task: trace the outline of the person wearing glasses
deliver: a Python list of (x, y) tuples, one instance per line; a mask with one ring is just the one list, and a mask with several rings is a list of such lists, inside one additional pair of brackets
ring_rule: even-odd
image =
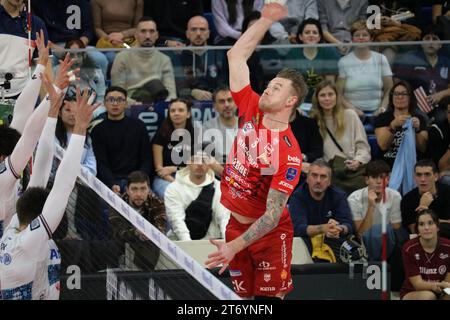
[(416, 101), (410, 85), (404, 81), (400, 81), (394, 85), (390, 91), (389, 98), (389, 103), (386, 111), (375, 118), (375, 133), (378, 145), (383, 155), (382, 157), (392, 168), (400, 147), (405, 135), (406, 129), (402, 127), (408, 119), (412, 117), (412, 125), (415, 130), (416, 144), (416, 150), (419, 154), (425, 152), (427, 139), (426, 126), (426, 120), (424, 116), (416, 111)]
[(402, 224), (410, 233), (415, 233), (416, 229), (416, 219), (417, 215), (421, 210), (432, 209), (439, 219), (440, 227), (440, 235), (449, 239), (450, 231), (450, 186), (438, 182), (438, 171), (434, 162), (428, 159), (423, 159), (416, 163), (414, 171), (414, 179), (418, 187), (405, 194), (401, 202)]
[(125, 109), (127, 105), (127, 91), (121, 87), (113, 86), (106, 89), (104, 103), (107, 113), (107, 118), (94, 127), (91, 134), (95, 157), (97, 161), (97, 176), (101, 181), (115, 192), (120, 193), (124, 193), (128, 174), (137, 170), (143, 171), (150, 175), (151, 160), (150, 143), (148, 134), (145, 125), (141, 120), (131, 118), (125, 115)]

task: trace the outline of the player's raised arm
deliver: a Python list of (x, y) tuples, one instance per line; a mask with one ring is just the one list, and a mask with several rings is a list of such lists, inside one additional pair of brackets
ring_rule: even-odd
[(247, 61), (253, 52), (273, 23), (287, 15), (287, 8), (277, 3), (269, 3), (264, 5), (260, 18), (250, 27), (244, 32), (227, 54), (229, 63), (229, 67), (230, 89), (234, 92), (238, 92), (250, 83), (249, 69), (247, 65)]
[(46, 74), (43, 74), (43, 82), (50, 97), (51, 104), (47, 119), (38, 144), (34, 165), (34, 169), (30, 181), (29, 186), (35, 186), (46, 187), (52, 166), (54, 153), (55, 144), (54, 142), (55, 132), (59, 111), (63, 103), (63, 99), (65, 94), (64, 91), (57, 93), (50, 80)]
[(41, 86), (41, 79), (40, 74), (44, 73), (49, 59), (49, 47), (45, 45), (44, 33), (41, 29), (40, 34), (36, 32), (36, 43), (39, 53), (39, 60), (31, 79), (29, 80), (17, 99), (14, 108), (13, 119), (10, 126), (22, 134), (27, 120), (33, 112)]
[(85, 141), (85, 135), (91, 119), (93, 111), (100, 105), (98, 104), (93, 105), (88, 104), (88, 90), (83, 91), (85, 92), (81, 96), (77, 87), (77, 99), (75, 117), (75, 124), (72, 136), (65, 154), (55, 177), (55, 182), (53, 187), (44, 206), (42, 214), (47, 222), (51, 233), (55, 231), (62, 217), (68, 201), (71, 192), (74, 186), (76, 178), (80, 171), (82, 154)]

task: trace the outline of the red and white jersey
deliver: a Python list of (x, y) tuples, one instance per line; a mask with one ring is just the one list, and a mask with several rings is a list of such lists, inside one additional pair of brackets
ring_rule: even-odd
[(233, 98), (239, 108), (239, 130), (223, 172), (221, 183), (221, 203), (231, 211), (250, 218), (258, 218), (265, 213), (267, 196), (270, 188), (277, 190), (290, 195), (297, 184), (300, 176), (302, 156), (299, 146), (289, 126), (285, 131), (273, 131), (265, 128), (262, 122), (264, 113), (258, 107), (260, 97), (248, 85), (239, 92), (232, 92)]
[(435, 251), (432, 253), (426, 253), (423, 249), (418, 238), (413, 239), (405, 243), (403, 247), (403, 260), (405, 272), (405, 279), (401, 291), (402, 296), (411, 291), (415, 291), (414, 287), (409, 280), (410, 277), (420, 275), (424, 281), (429, 281), (434, 282), (443, 281), (450, 270), (450, 240), (440, 237)]

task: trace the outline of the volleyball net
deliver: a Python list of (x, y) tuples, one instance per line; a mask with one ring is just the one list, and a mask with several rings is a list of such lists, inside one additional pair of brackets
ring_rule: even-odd
[[(109, 299), (113, 300), (126, 299), (146, 300), (177, 299), (191, 300), (216, 299), (233, 300), (239, 298), (233, 291), (226, 277), (216, 277), (217, 272), (208, 270), (196, 259), (182, 249), (179, 242), (170, 239), (121, 198), (89, 172), (90, 171), (82, 166), (81, 171), (69, 200), (64, 217), (54, 236), (61, 255), (61, 299)], [(60, 161), (64, 155), (64, 150), (56, 145), (55, 158)]]

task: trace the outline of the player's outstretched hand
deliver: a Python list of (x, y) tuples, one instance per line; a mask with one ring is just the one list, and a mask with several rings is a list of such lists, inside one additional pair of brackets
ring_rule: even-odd
[(38, 60), (38, 64), (40, 64), (44, 66), (47, 66), (49, 58), (49, 47), (45, 45), (45, 36), (43, 31), (41, 28), (40, 33), (36, 32), (36, 39), (35, 41), (39, 56)]
[(215, 245), (219, 249), (213, 253), (208, 255), (209, 259), (205, 262), (206, 266), (210, 269), (214, 268), (222, 264), (222, 268), (219, 270), (219, 274), (221, 274), (225, 271), (228, 266), (230, 262), (234, 257), (236, 253), (232, 250), (232, 246), (228, 243), (219, 240), (211, 239), (210, 238), (210, 242)]
[(75, 63), (75, 60), (70, 58), (70, 54), (68, 53), (67, 53), (63, 61), (60, 60), (60, 62), (57, 74), (55, 80), (55, 84), (59, 89), (63, 90), (68, 87), (71, 81), (77, 79), (79, 80), (79, 78), (76, 78), (76, 74), (81, 70), (78, 68), (74, 70), (70, 71), (71, 66)]
[(288, 11), (287, 7), (282, 4), (278, 2), (266, 2), (262, 10), (261, 15), (263, 17), (275, 22), (288, 15)]
[(63, 101), (65, 94), (64, 92), (57, 93), (49, 77), (46, 73), (41, 73), (40, 76), (48, 94), (46, 98), (46, 99), (50, 100), (50, 108), (48, 113), (48, 117), (55, 118), (59, 117), (58, 116), (59, 111), (63, 103)]
[[(76, 97), (75, 120), (75, 124), (73, 132), (81, 135), (85, 135), (87, 129), (92, 118), (92, 115), (95, 109), (97, 109), (100, 105), (100, 103), (95, 103), (97, 104), (92, 105), (88, 102), (94, 100), (89, 95), (89, 90), (85, 89), (81, 95), (80, 90), (78, 86), (76, 89)], [(95, 93), (92, 94), (95, 95)]]

